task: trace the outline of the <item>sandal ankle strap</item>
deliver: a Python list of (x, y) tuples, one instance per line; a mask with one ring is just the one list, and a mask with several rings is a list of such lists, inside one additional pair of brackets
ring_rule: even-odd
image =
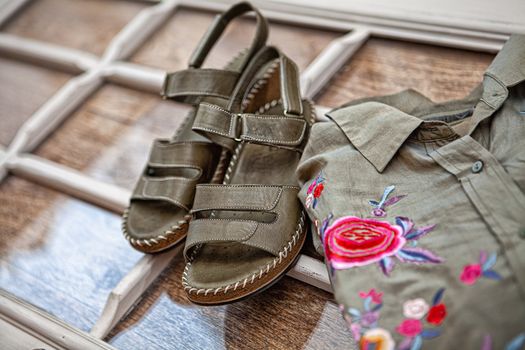
[[(244, 70), (253, 56), (265, 45), (268, 35), (268, 25), (266, 20), (257, 9), (247, 2), (242, 2), (233, 6), (225, 12), (216, 16), (213, 22), (195, 49), (189, 61), (188, 69), (167, 74), (161, 92), (161, 96), (185, 103), (196, 104), (204, 97), (209, 96), (218, 97), (226, 99), (230, 96), (240, 76), (240, 72)], [(209, 53), (231, 21), (248, 12), (254, 12), (256, 19), (256, 29), (254, 38), (249, 48), (242, 53), (242, 58), (235, 70), (203, 69), (201, 67)]]

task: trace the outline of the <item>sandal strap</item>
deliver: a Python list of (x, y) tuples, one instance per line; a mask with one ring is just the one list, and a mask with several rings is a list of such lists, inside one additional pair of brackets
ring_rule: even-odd
[(300, 89), (299, 70), (296, 64), (278, 49), (272, 46), (267, 46), (259, 51), (254, 57), (250, 63), (243, 72), (229, 102), (228, 109), (234, 112), (241, 112), (242, 104), (245, 93), (254, 82), (253, 80), (257, 72), (263, 68), (268, 62), (278, 59), (279, 63), (280, 93), (283, 103), (285, 115), (292, 115), (298, 117), (303, 115), (303, 107)]
[(150, 152), (148, 163), (148, 167), (153, 168), (193, 168), (198, 170), (204, 172), (219, 158), (221, 150), (221, 146), (208, 142), (178, 142), (167, 139), (155, 139)]
[(214, 69), (194, 69), (190, 68), (172, 73), (166, 75), (161, 94), (164, 98), (171, 98), (183, 103), (196, 104), (204, 97), (210, 96), (228, 99), (231, 94), (240, 75), (238, 72)]
[[(205, 102), (200, 104), (196, 114), (193, 126), (193, 130), (202, 134), (224, 147), (231, 150), (235, 147), (236, 142), (243, 141), (272, 145), (278, 147), (301, 151), (307, 128), (307, 124), (303, 115), (303, 107), (299, 89), (299, 76), (297, 66), (276, 48), (272, 47), (266, 47), (257, 54), (243, 73), (228, 103), (228, 107), (224, 108)], [(269, 115), (242, 113), (242, 101), (246, 91), (253, 82), (253, 78), (264, 65), (275, 59), (279, 59), (280, 85), (280, 90), (285, 112), (281, 115)]]
[[(293, 238), (296, 231), (296, 225), (302, 218), (302, 210), (297, 198), (299, 187), (291, 186), (241, 185), (198, 185), (192, 213), (202, 213), (213, 210), (215, 217), (200, 218), (196, 214), (190, 224), (184, 252), (187, 259), (191, 256), (192, 250), (197, 246), (204, 244), (226, 242), (236, 242), (260, 249), (276, 256)], [(221, 218), (221, 210), (227, 210), (256, 211), (275, 214), (275, 220), (269, 223), (254, 220)]]
[[(176, 142), (166, 139), (156, 139), (153, 144), (146, 169), (137, 184), (132, 194), (131, 200), (155, 200), (167, 202), (182, 208), (188, 211), (191, 206), (195, 192), (195, 185), (205, 179), (211, 178), (220, 157), (221, 147), (215, 144), (207, 142)], [(170, 169), (182, 169), (186, 168), (193, 169), (198, 171), (198, 175), (192, 178), (188, 178), (179, 176), (155, 176), (156, 171)]]
[[(221, 14), (217, 15), (208, 30), (201, 39), (189, 60), (189, 69), (167, 74), (160, 94), (166, 98), (171, 98), (181, 102), (196, 104), (202, 97), (211, 96), (229, 98), (240, 75), (250, 61), (254, 54), (264, 46), (268, 37), (268, 23), (261, 13), (248, 2), (240, 2)], [(224, 32), (230, 22), (234, 19), (248, 12), (254, 12), (256, 20), (255, 36), (249, 48), (243, 54), (242, 60), (233, 71), (209, 69), (202, 69), (201, 67), (210, 51)]]
[[(235, 141), (244, 141), (300, 150), (297, 146), (300, 146), (303, 142), (307, 128), (307, 122), (302, 118), (291, 116), (242, 113), (232, 113), (218, 106), (207, 103), (201, 103), (196, 113), (193, 125), (193, 130), (215, 135), (219, 136), (216, 140), (224, 147), (231, 146), (231, 140)], [(222, 139), (227, 137), (229, 140)]]
[(254, 12), (256, 20), (256, 26), (255, 35), (249, 48), (244, 62), (239, 71), (242, 71), (255, 53), (265, 45), (268, 37), (268, 22), (259, 11), (248, 2), (241, 2), (234, 5), (224, 12), (216, 16), (214, 21), (200, 41), (193, 53), (188, 64), (192, 68), (199, 68), (201, 67), (210, 51), (224, 32), (228, 25), (232, 20), (249, 12)]
[(275, 208), (280, 198), (283, 191), (283, 186), (275, 185), (248, 185), (232, 184), (228, 185), (206, 184), (197, 185), (197, 194), (193, 204), (192, 213), (210, 210), (248, 210), (269, 211)]
[(181, 177), (169, 177), (155, 178), (146, 176), (142, 176), (137, 183), (132, 195), (131, 200), (154, 200), (167, 202), (189, 211), (194, 195), (194, 189), (197, 182), (196, 179), (188, 179)]

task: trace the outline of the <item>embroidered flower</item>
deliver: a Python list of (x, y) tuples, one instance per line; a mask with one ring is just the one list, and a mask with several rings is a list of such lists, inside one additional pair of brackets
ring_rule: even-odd
[[(442, 333), (440, 328), (426, 328), (422, 320), (426, 314), (427, 315), (426, 319), (429, 324), (436, 325), (440, 324), (446, 318), (446, 309), (445, 304), (440, 303), (444, 293), (445, 289), (441, 288), (435, 294), (432, 301), (432, 306), (429, 311), (427, 303), (422, 299), (416, 299), (407, 301), (403, 306), (405, 317), (413, 316), (409, 311), (407, 314), (407, 308), (417, 306), (418, 316), (420, 318), (408, 318), (404, 320), (396, 327), (396, 331), (405, 337), (398, 346), (398, 350), (421, 349), (422, 345), (424, 339), (430, 339), (438, 336)], [(429, 312), (421, 314), (419, 310), (425, 309)]]
[(365, 327), (372, 327), (377, 324), (377, 323), (379, 319), (379, 311), (371, 311), (363, 314), (361, 318), (361, 325)]
[(382, 297), (383, 293), (378, 292), (374, 289), (371, 289), (368, 293), (360, 292), (359, 295), (363, 300), (363, 312), (355, 308), (346, 308), (341, 305), (343, 316), (353, 334), (355, 340), (359, 341), (362, 334), (368, 330), (377, 328), (380, 315), (380, 310), (382, 307)]
[(419, 320), (425, 316), (429, 309), (429, 306), (424, 299), (420, 298), (416, 298), (418, 299), (409, 300), (404, 303), (403, 308), (403, 312), (404, 316), (410, 319), (415, 319)]
[[(433, 326), (436, 324), (441, 324), (446, 317), (446, 309), (445, 304), (441, 302), (446, 289), (442, 288), (435, 293), (432, 299), (431, 309), (424, 299), (418, 298), (406, 301), (403, 305), (403, 313), (407, 318), (401, 321), (396, 330), (403, 338), (396, 348), (398, 350), (418, 350), (422, 348), (424, 340), (436, 337), (441, 334), (441, 328)], [(381, 311), (383, 305), (382, 302), (383, 293), (379, 292), (372, 288), (367, 292), (359, 292), (359, 297), (363, 300), (364, 308), (362, 311), (356, 308), (350, 308), (340, 305), (345, 320), (346, 320), (355, 340), (359, 343), (361, 349), (393, 349), (396, 345), (394, 340), (389, 332), (378, 325)], [(428, 323), (424, 323), (426, 318)]]
[(320, 184), (316, 186), (313, 192), (313, 194), (315, 198), (319, 198), (322, 193), (323, 189), (324, 191), (324, 186), (321, 182)]
[(318, 199), (321, 195), (324, 189), (324, 184), (322, 183), (326, 180), (322, 177), (321, 173), (319, 173), (312, 183), (308, 186), (307, 192), (307, 196), (305, 202), (305, 207), (307, 208), (311, 208), (315, 209), (316, 205), (317, 205)]
[[(418, 239), (432, 230), (436, 225), (426, 226), (417, 230), (408, 218), (396, 217), (396, 224), (392, 225), (385, 221), (379, 221), (375, 219), (364, 219), (347, 215), (337, 220), (324, 231), (323, 242), (327, 259), (333, 269), (344, 269), (359, 266), (364, 266), (372, 263), (378, 262), (384, 274), (388, 276), (394, 267), (394, 256), (401, 262), (416, 263), (440, 263), (444, 260), (428, 250), (416, 247)], [(412, 241), (412, 247), (405, 247), (406, 241)]]
[(308, 194), (312, 193), (316, 185), (316, 180), (314, 180), (309, 186), (307, 190), (307, 194)]
[(440, 325), (446, 317), (447, 313), (445, 304), (440, 303), (440, 304), (435, 305), (430, 309), (428, 314), (427, 317), (427, 322), (428, 322), (435, 325)]
[(389, 199), (387, 199), (390, 194), (395, 190), (395, 186), (391, 185), (391, 186), (386, 187), (380, 200), (381, 201), (369, 200), (369, 204), (373, 207), (372, 214), (377, 217), (386, 217), (386, 207), (393, 205), (406, 196), (407, 195), (401, 195), (392, 197)]
[(373, 288), (366, 293), (362, 291), (363, 292), (359, 292), (359, 297), (363, 299), (365, 299), (368, 297), (370, 297), (372, 301), (373, 302), (379, 304), (383, 303), (382, 302), (382, 298), (383, 294), (378, 292)]
[(479, 278), (483, 277), (496, 280), (500, 280), (501, 276), (497, 272), (492, 269), (496, 262), (497, 258), (497, 253), (492, 253), (488, 258), (485, 251), (481, 251), (479, 261), (477, 264), (471, 264), (464, 266), (463, 270), (459, 278), (460, 278), (461, 282), (467, 285), (472, 285), (476, 283)]
[(360, 346), (360, 349), (367, 350), (367, 349), (386, 350), (393, 350), (395, 346), (395, 343), (391, 335), (387, 330), (380, 328), (376, 328), (368, 330), (364, 333), (359, 342)]
[(460, 276), (460, 280), (465, 284), (470, 285), (474, 284), (481, 275), (482, 273), (481, 266), (478, 264), (472, 264), (470, 265), (466, 265), (463, 270), (462, 274)]
[(423, 329), (423, 327), (421, 321), (417, 319), (405, 319), (401, 324), (396, 327), (396, 331), (402, 335), (408, 337), (414, 337), (420, 333)]
[(325, 231), (324, 240), (324, 244), (327, 258), (335, 269), (343, 269), (358, 266), (362, 266), (367, 265), (373, 262), (377, 262), (386, 257), (396, 254), (406, 242), (401, 226), (395, 225), (391, 225), (387, 222), (348, 216), (337, 220)]

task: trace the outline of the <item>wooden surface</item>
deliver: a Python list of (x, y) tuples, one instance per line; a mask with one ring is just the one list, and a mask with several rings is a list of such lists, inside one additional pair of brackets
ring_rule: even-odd
[(316, 99), (317, 104), (333, 107), (355, 99), (395, 93), (405, 89), (411, 88), (416, 90), (433, 100), (438, 102), (465, 97), (482, 79), (482, 75), (494, 57), (489, 54), (424, 45), (391, 40), (372, 38), (366, 43), (332, 80), (326, 86)]
[(4, 57), (0, 57), (0, 145), (7, 146), (20, 126), (48, 99), (72, 76), (68, 74), (18, 61)]
[(10, 177), (0, 185), (0, 287), (87, 332), (97, 319), (104, 305), (108, 294), (140, 257), (139, 253), (130, 248), (118, 233), (120, 226), (120, 217), (114, 214), (60, 194), (18, 178)]
[(16, 16), (11, 19), (3, 26), (2, 31), (24, 37), (78, 49), (100, 55), (113, 37), (142, 9), (148, 6), (146, 2), (130, 1), (84, 0), (80, 1), (62, 0), (33, 0)]
[[(118, 216), (16, 178), (9, 178), (0, 188), (0, 250), (1, 254), (0, 287), (5, 288), (84, 329), (89, 328), (100, 309), (107, 293), (139, 255), (129, 249), (120, 235)], [(180, 285), (182, 264), (180, 258), (162, 275), (135, 308), (113, 331), (107, 340), (119, 349), (243, 349), (247, 348), (310, 349), (350, 348), (350, 338), (331, 295), (287, 277), (260, 295), (232, 305), (204, 308), (189, 304)], [(153, 137), (169, 137), (181, 122), (187, 108), (149, 94), (107, 83), (75, 111), (69, 119), (36, 151), (38, 155), (77, 169), (107, 182), (131, 189), (143, 166)], [(318, 104), (334, 107), (352, 99), (396, 92), (411, 86), (437, 101), (462, 97), (481, 80), (482, 74), (492, 59), (490, 55), (387, 40), (371, 39), (315, 99)], [(83, 26), (75, 33), (63, 33), (61, 38), (53, 38), (52, 31), (65, 31), (80, 18), (92, 17), (93, 24), (115, 16), (115, 23), (128, 21), (130, 13), (144, 4), (113, 2), (97, 18), (92, 10), (101, 3), (52, 1), (48, 0), (30, 6), (5, 28), (11, 33), (55, 42), (100, 53), (113, 35), (117, 24)], [(171, 70), (184, 68), (196, 42), (211, 21), (212, 14), (183, 10), (174, 16), (131, 58), (133, 62)], [(299, 29), (279, 24), (272, 24), (272, 39), (304, 69), (329, 41), (341, 34)], [(221, 66), (247, 41), (249, 20), (242, 19), (229, 30), (226, 37), (211, 54), (209, 66)], [(18, 116), (28, 114), (26, 105), (38, 100), (30, 95), (23, 102), (16, 100), (2, 116), (2, 125), (16, 124)], [(69, 18), (50, 21), (55, 12), (68, 10)], [(11, 83), (16, 84), (16, 76), (1, 72)], [(42, 22), (55, 29), (46, 31)]]

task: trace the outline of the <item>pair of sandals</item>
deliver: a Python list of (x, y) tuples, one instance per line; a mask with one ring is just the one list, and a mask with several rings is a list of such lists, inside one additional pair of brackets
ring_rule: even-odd
[[(233, 302), (265, 289), (284, 275), (298, 257), (306, 236), (305, 214), (297, 197), (300, 188), (294, 173), (314, 119), (311, 103), (300, 98), (298, 67), (277, 49), (266, 45), (268, 31), (266, 19), (249, 3), (241, 2), (217, 17), (191, 57), (188, 69), (167, 75), (162, 93), (166, 98), (195, 105), (174, 138), (154, 141), (147, 165), (133, 192), (129, 207), (124, 214), (123, 234), (134, 248), (146, 253), (154, 253), (168, 249), (186, 238), (184, 253), (187, 262), (183, 273), (182, 282), (189, 300), (204, 306)], [(254, 12), (257, 21), (255, 35), (250, 47), (240, 53), (222, 70), (201, 68), (206, 56), (231, 21), (248, 12)]]

